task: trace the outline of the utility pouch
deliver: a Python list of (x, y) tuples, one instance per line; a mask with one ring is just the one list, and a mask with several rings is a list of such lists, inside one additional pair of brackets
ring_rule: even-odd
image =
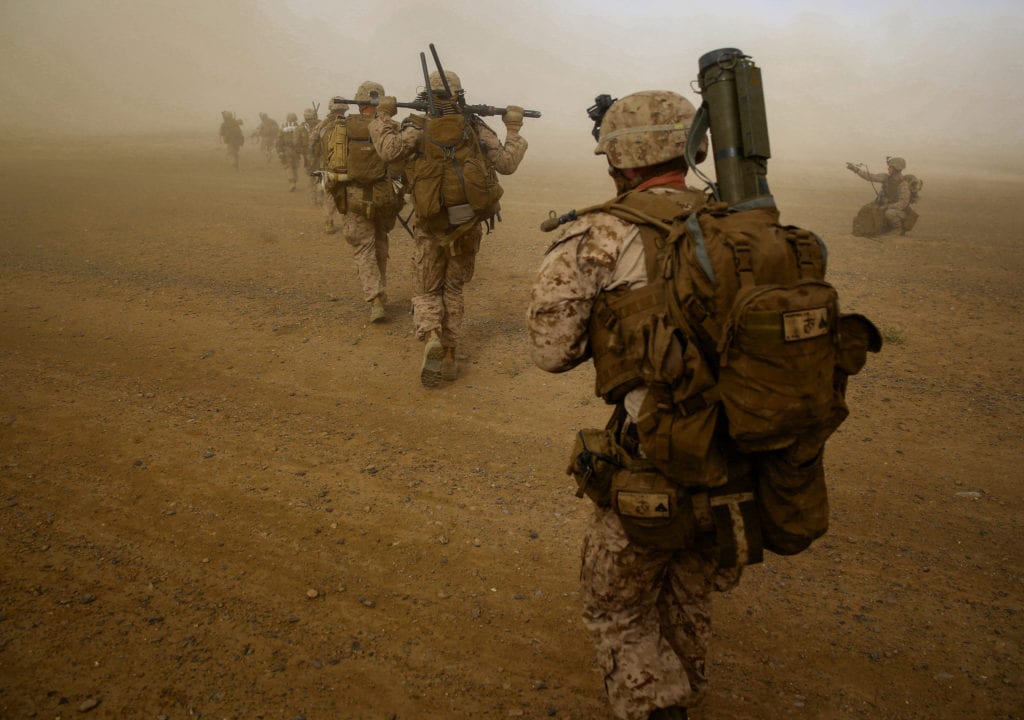
[(616, 471), (623, 467), (625, 452), (615, 441), (611, 429), (581, 429), (577, 434), (566, 472), (575, 478), (578, 488), (575, 496), (582, 498), (584, 494), (600, 507), (607, 507), (610, 503), (610, 495), (612, 478)]
[(797, 453), (804, 449), (795, 447), (782, 450), (757, 454), (753, 456), (757, 481), (758, 507), (761, 522), (765, 548), (779, 555), (792, 555), (803, 551), (815, 540), (827, 531), (829, 523), (829, 507), (821, 449), (807, 460)]
[(763, 562), (763, 544), (760, 520), (756, 503), (754, 483), (749, 477), (739, 480), (732, 480), (724, 485), (705, 492), (695, 493), (691, 498), (698, 531), (714, 536), (719, 566), (723, 568), (741, 567)]
[(472, 221), (476, 215), (471, 204), (460, 204), (458, 205), (450, 206), (446, 208), (448, 217), (448, 221), (451, 225), (456, 226)]
[(623, 468), (614, 474), (611, 485), (612, 506), (616, 512), (630, 541), (642, 546), (655, 549), (672, 550), (693, 546), (696, 528), (696, 522), (690, 497), (682, 488), (657, 471)]

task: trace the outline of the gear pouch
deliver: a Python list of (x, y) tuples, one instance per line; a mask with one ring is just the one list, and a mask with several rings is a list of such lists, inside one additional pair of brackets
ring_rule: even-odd
[(617, 471), (612, 478), (610, 493), (612, 506), (616, 512), (630, 541), (642, 546), (656, 549), (673, 550), (688, 547), (693, 544), (696, 523), (690, 498), (681, 488), (659, 472), (652, 470), (623, 469)]
[(610, 494), (612, 478), (616, 471), (623, 467), (625, 452), (614, 440), (612, 430), (587, 428), (578, 432), (566, 472), (574, 477), (578, 488), (575, 496), (582, 498), (584, 494), (600, 507), (607, 507), (610, 503)]

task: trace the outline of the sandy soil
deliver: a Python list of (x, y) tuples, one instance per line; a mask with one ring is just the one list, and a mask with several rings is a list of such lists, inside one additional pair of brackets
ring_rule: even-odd
[[(7, 142), (2, 155), (0, 231), (0, 717), (14, 718), (265, 718), (284, 719), (609, 718), (577, 593), (579, 539), (590, 512), (562, 471), (575, 428), (603, 424), (607, 411), (592, 395), (592, 370), (552, 377), (530, 365), (522, 319), (531, 280), (549, 238), (535, 229), (547, 213), (597, 202), (609, 193), (598, 163), (567, 171), (533, 147), (520, 173), (505, 182), (504, 221), (484, 245), (468, 295), (464, 377), (433, 392), (417, 383), (421, 346), (410, 336), (409, 238), (393, 234), (389, 324), (371, 327), (347, 248), (339, 236), (325, 236), (305, 193), (287, 193), (286, 174), (247, 145), (236, 175), (212, 137), (65, 141), (55, 167), (53, 141)], [(837, 160), (833, 174), (800, 173), (776, 161), (772, 184), (786, 221), (814, 228), (829, 242), (831, 274), (849, 309), (867, 313), (881, 326), (888, 345), (851, 384), (853, 415), (829, 445), (832, 531), (804, 554), (749, 568), (738, 590), (716, 597), (710, 696), (695, 720), (753, 719), (1024, 718), (1021, 516), (1024, 178), (927, 177), (918, 228), (907, 237), (854, 238), (849, 223), (871, 191)]]

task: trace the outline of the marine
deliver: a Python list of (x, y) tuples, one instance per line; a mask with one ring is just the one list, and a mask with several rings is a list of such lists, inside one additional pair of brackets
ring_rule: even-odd
[[(395, 97), (382, 97), (369, 130), (375, 146), (385, 162), (405, 162), (405, 171), (416, 212), (413, 259), (413, 316), (416, 338), (425, 344), (419, 382), (430, 389), (459, 377), (459, 354), (464, 314), (464, 287), (473, 277), (484, 226), (493, 222), (501, 193), (496, 174), (509, 175), (517, 170), (529, 146), (519, 132), (523, 124), (523, 108), (510, 105), (502, 117), (507, 132), (504, 143), (478, 116), (463, 112), (464, 92), (459, 75), (448, 70), (429, 74), (426, 92), (430, 92), (437, 116), (410, 115), (400, 126), (393, 118), (397, 112)], [(466, 190), (458, 200), (459, 184), (477, 190), (475, 198), (469, 198)], [(436, 178), (456, 169), (449, 180), (436, 182)], [(474, 158), (471, 164), (462, 164), (460, 157)], [(447, 152), (454, 162), (437, 159)], [(474, 183), (465, 178), (467, 171), (475, 177)]]

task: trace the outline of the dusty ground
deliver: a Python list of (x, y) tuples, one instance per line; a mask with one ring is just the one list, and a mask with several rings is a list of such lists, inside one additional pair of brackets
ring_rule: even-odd
[[(324, 236), (304, 193), (288, 194), (284, 172), (246, 147), (236, 175), (212, 138), (66, 141), (54, 168), (52, 141), (11, 143), (2, 149), (0, 259), (0, 718), (72, 718), (96, 699), (95, 718), (449, 719), (454, 718), (607, 718), (600, 675), (579, 618), (578, 544), (589, 513), (562, 473), (573, 429), (603, 423), (607, 410), (592, 397), (590, 370), (552, 377), (529, 364), (522, 321), (529, 285), (549, 237), (534, 230), (548, 212), (596, 202), (608, 192), (599, 167), (569, 173), (534, 148), (519, 174), (506, 182), (505, 221), (485, 243), (468, 299), (465, 375), (444, 389), (427, 391), (417, 381), (420, 347), (410, 336), (408, 238), (393, 234), (390, 324), (370, 327), (347, 250), (338, 236)], [(1024, 178), (927, 177), (919, 227), (908, 237), (853, 238), (849, 221), (871, 191), (837, 160), (831, 176), (798, 175), (778, 161), (774, 186), (785, 220), (817, 229), (830, 242), (831, 272), (849, 310), (865, 311), (882, 327), (888, 346), (851, 385), (854, 414), (829, 446), (834, 527), (810, 552), (749, 568), (739, 589), (716, 598), (711, 695), (695, 719), (1023, 718), (1024, 708), (1021, 518)]]

